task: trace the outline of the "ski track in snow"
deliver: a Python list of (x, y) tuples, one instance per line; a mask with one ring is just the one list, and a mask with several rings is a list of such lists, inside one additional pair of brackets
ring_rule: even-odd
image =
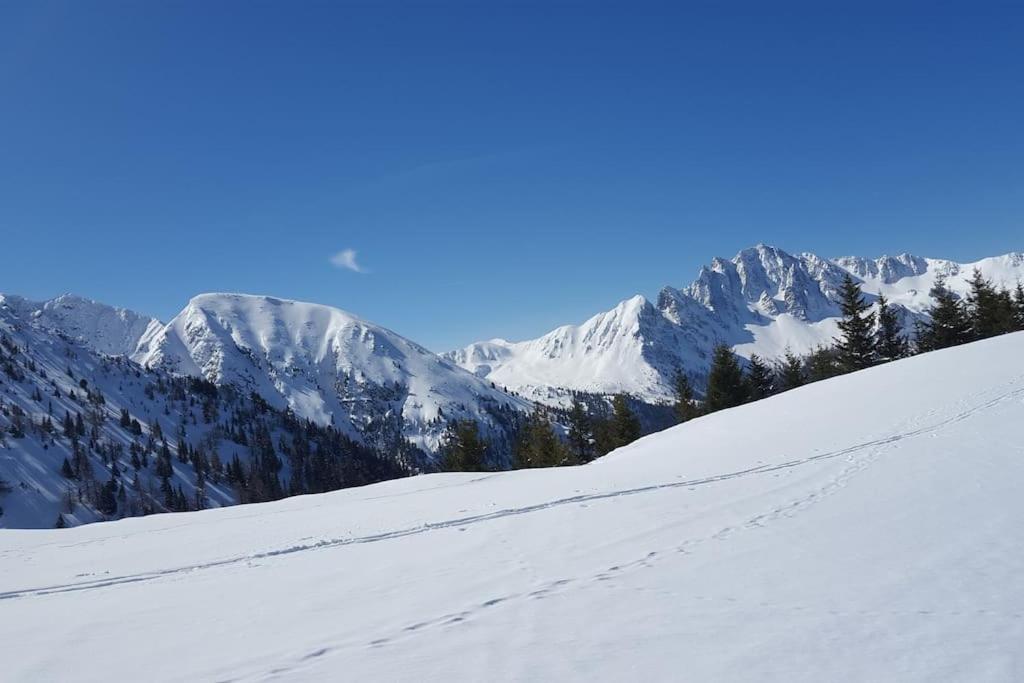
[[(566, 578), (548, 582), (536, 589), (497, 596), (461, 610), (417, 621), (386, 637), (377, 637), (363, 645), (370, 648), (379, 648), (395, 644), (434, 628), (454, 627), (468, 623), (471, 619), (485, 616), (493, 608), (523, 600), (545, 599), (568, 589), (582, 590), (601, 582), (609, 582), (630, 572), (653, 567), (656, 562), (679, 554), (686, 555), (710, 541), (723, 541), (737, 532), (765, 527), (770, 522), (783, 518), (790, 518), (846, 487), (851, 479), (875, 462), (889, 446), (907, 439), (934, 433), (1002, 403), (1024, 395), (1024, 388), (1007, 391), (1005, 386), (998, 395), (972, 407), (964, 407), (990, 392), (980, 392), (948, 404), (955, 412), (949, 417), (923, 427), (915, 427), (938, 414), (952, 411), (932, 409), (903, 422), (907, 429), (896, 434), (837, 450), (787, 462), (684, 482), (675, 482), (565, 499), (521, 509), (522, 513), (564, 504), (719, 482), (755, 474), (763, 474), (848, 455), (849, 464), (824, 483), (806, 494), (737, 525), (723, 527), (714, 533), (686, 540), (666, 550), (648, 552), (643, 557), (620, 563), (584, 577)], [(876, 611), (831, 609), (759, 600), (755, 607), (799, 614), (825, 613), (835, 617), (955, 617), (978, 616), (1002, 619), (1024, 619), (1024, 613), (987, 610), (941, 610), (933, 609)], [(322, 645), (300, 656), (290, 664), (282, 664), (264, 673), (224, 680), (219, 683), (235, 683), (246, 680), (272, 680), (287, 674), (295, 674), (324, 656), (360, 644), (348, 642)], [(728, 596), (716, 597), (697, 595), (691, 599), (700, 603), (741, 604), (741, 600)], [(516, 514), (516, 510), (482, 516), (478, 521)], [(1007, 386), (1016, 386), (1023, 378), (1008, 381)]]
[[(487, 513), (429, 523), (397, 530), (362, 536), (324, 540), (214, 561), (159, 570), (72, 583), (18, 589), (0, 592), (0, 601), (100, 589), (119, 585), (151, 581), (182, 574), (237, 565), (303, 552), (385, 541), (434, 531), (478, 524), (508, 517), (529, 514), (558, 507), (667, 490), (694, 487), (785, 470), (845, 456), (854, 456), (850, 463), (821, 487), (806, 495), (735, 526), (726, 527), (707, 537), (686, 540), (672, 549), (677, 553), (686, 553), (709, 540), (723, 540), (739, 530), (756, 528), (781, 517), (790, 517), (844, 487), (852, 477), (875, 461), (885, 448), (903, 440), (933, 433), (1006, 401), (1024, 395), (1024, 389), (1006, 389), (1020, 383), (1023, 377), (1016, 377), (1001, 388), (996, 396), (972, 406), (973, 400), (993, 392), (984, 392), (955, 401), (949, 406), (956, 411), (949, 417), (922, 427), (915, 427), (928, 419), (947, 410), (929, 410), (903, 423), (911, 429), (836, 450), (778, 463), (699, 478), (568, 497), (517, 508), (509, 508)], [(542, 598), (579, 580), (570, 578), (555, 581), (529, 593), (495, 597), (478, 606), (406, 627), (402, 633), (413, 633), (430, 625), (462, 623), (477, 611), (520, 598)], [(610, 567), (590, 578), (604, 581), (627, 570), (650, 566), (660, 554), (652, 551), (642, 558)], [(388, 637), (371, 641), (369, 646), (382, 646), (392, 641)]]

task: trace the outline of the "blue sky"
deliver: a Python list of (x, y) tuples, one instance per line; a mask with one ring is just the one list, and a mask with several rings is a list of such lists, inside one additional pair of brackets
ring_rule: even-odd
[(40, 298), (70, 291), (168, 319), (199, 291), (246, 291), (316, 301), (345, 308), (439, 350), (494, 336), (523, 339), (584, 318), (638, 292), (653, 297), (663, 284), (688, 284), (701, 264), (759, 242), (829, 255), (909, 252), (965, 260), (1024, 248), (1024, 11), (1019, 4), (881, 3), (460, 4), (420, 3), (36, 2), (0, 4), (0, 290)]

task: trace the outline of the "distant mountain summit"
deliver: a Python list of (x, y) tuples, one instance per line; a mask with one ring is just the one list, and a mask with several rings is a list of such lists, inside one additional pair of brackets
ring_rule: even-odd
[(41, 329), (59, 334), (69, 339), (85, 344), (95, 351), (109, 356), (128, 355), (134, 352), (138, 345), (157, 333), (164, 326), (159, 320), (122, 308), (110, 306), (90, 299), (70, 294), (65, 294), (43, 302), (36, 302), (17, 296), (0, 294), (0, 305)]
[(637, 295), (577, 326), (562, 326), (537, 339), (520, 342), (491, 340), (446, 353), (446, 357), (473, 373), (534, 400), (565, 405), (572, 391), (603, 393), (627, 392), (644, 401), (655, 403), (672, 400), (675, 373), (683, 370), (702, 383), (715, 345), (724, 342), (745, 358), (755, 353), (770, 359), (780, 357), (787, 347), (800, 354), (832, 341), (837, 333), (839, 287), (846, 273), (854, 276), (872, 301), (881, 293), (898, 309), (908, 330), (930, 305), (929, 291), (938, 276), (946, 277), (948, 288), (962, 295), (968, 290), (967, 280), (975, 267), (998, 285), (1012, 286), (1024, 276), (1024, 254), (1014, 253), (965, 264), (904, 254), (873, 259), (850, 257), (828, 259), (809, 253), (792, 255), (776, 247), (762, 244), (743, 250), (730, 260), (716, 258), (701, 268), (695, 280), (684, 288), (664, 287), (654, 304)]
[(503, 421), (508, 410), (529, 410), (529, 403), (508, 394), (398, 334), (339, 309), (323, 305), (242, 294), (205, 294), (194, 297), (178, 315), (159, 331), (141, 341), (131, 358), (142, 365), (162, 368), (176, 374), (198, 376), (218, 384), (231, 384), (260, 395), (274, 406), (323, 424), (332, 424), (356, 438), (383, 438), (401, 435), (425, 451), (434, 453), (449, 419), (474, 419), (491, 438), (504, 436)]

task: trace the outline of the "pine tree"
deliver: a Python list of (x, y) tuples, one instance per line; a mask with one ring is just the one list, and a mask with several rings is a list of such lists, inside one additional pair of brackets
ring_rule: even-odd
[(905, 336), (901, 333), (899, 321), (896, 313), (889, 305), (884, 296), (879, 295), (878, 327), (875, 337), (875, 352), (880, 361), (886, 362), (909, 356), (909, 344)]
[(839, 364), (838, 353), (834, 347), (819, 346), (809, 353), (804, 360), (804, 365), (806, 372), (806, 377), (809, 382), (815, 382), (831, 378), (844, 373)]
[(847, 273), (840, 288), (840, 305), (843, 319), (837, 324), (841, 335), (836, 344), (838, 367), (844, 372), (851, 372), (869, 367), (875, 362), (875, 346), (872, 331), (874, 324), (874, 313), (868, 313), (870, 306), (864, 299), (861, 288)]
[(679, 371), (676, 376), (675, 383), (675, 387), (676, 401), (674, 405), (674, 411), (677, 422), (681, 423), (693, 419), (699, 415), (699, 408), (695, 399), (693, 389), (685, 372)]
[(1003, 296), (996, 290), (991, 281), (983, 277), (979, 269), (975, 268), (970, 281), (970, 290), (967, 297), (967, 310), (970, 321), (971, 337), (975, 339), (984, 339), (1011, 331), (1013, 327), (1012, 302), (1008, 292)]
[(519, 431), (514, 449), (514, 464), (516, 468), (552, 467), (567, 464), (569, 457), (568, 451), (558, 438), (553, 429), (551, 424), (541, 408), (537, 406), (525, 422)]
[(63, 516), (64, 515), (59, 513), (54, 528), (59, 529), (66, 528), (67, 524)]
[(1024, 331), (1024, 285), (1018, 280), (1013, 295), (1013, 304), (1015, 325), (1015, 329), (1019, 331)]
[(74, 471), (71, 466), (71, 465), (66, 457), (63, 460), (61, 467), (61, 474), (64, 478), (71, 479), (76, 478)]
[(774, 389), (775, 379), (772, 369), (756, 354), (752, 354), (749, 360), (746, 375), (746, 379), (748, 394), (750, 400), (758, 400), (766, 397), (772, 394)]
[(613, 413), (611, 422), (612, 432), (616, 448), (627, 445), (638, 439), (641, 435), (641, 426), (639, 420), (630, 408), (625, 394), (617, 394), (613, 399), (612, 405)]
[(117, 483), (115, 479), (111, 478), (101, 489), (100, 496), (98, 503), (98, 509), (105, 515), (110, 516), (116, 513), (117, 509), (116, 493), (117, 489)]
[(792, 353), (791, 349), (787, 348), (784, 357), (778, 368), (778, 373), (782, 389), (787, 390), (793, 389), (802, 385), (805, 383), (803, 362), (799, 357)]
[(593, 435), (591, 419), (582, 403), (575, 396), (568, 415), (568, 440), (569, 446), (576, 460), (580, 462), (589, 462), (593, 457), (593, 448), (592, 441)]
[(444, 471), (484, 471), (486, 467), (487, 444), (480, 436), (476, 422), (472, 420), (460, 420), (450, 424), (442, 441), (441, 450), (441, 466)]
[(721, 344), (715, 348), (708, 378), (708, 382), (705, 400), (705, 408), (708, 413), (737, 406), (745, 402), (748, 397), (747, 388), (741, 368), (735, 355), (728, 346)]
[(945, 348), (965, 343), (971, 339), (971, 323), (963, 304), (946, 286), (944, 278), (940, 276), (935, 282), (929, 293), (934, 302), (928, 312), (930, 321), (918, 323), (916, 333), (918, 350), (923, 352)]

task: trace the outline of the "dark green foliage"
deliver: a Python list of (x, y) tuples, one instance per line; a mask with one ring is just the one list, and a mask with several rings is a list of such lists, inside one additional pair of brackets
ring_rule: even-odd
[(782, 390), (790, 390), (805, 384), (804, 369), (804, 364), (800, 357), (793, 354), (791, 350), (787, 348), (784, 356), (778, 367), (778, 375)]
[(884, 296), (879, 295), (878, 326), (875, 338), (875, 350), (878, 358), (882, 363), (909, 356), (909, 342), (901, 332), (900, 322), (896, 313), (888, 303)]
[(442, 441), (440, 452), (441, 458), (441, 469), (448, 472), (465, 471), (486, 471), (487, 442), (480, 436), (476, 422), (472, 420), (458, 420), (450, 424)]
[(60, 529), (66, 528), (67, 524), (62, 514), (58, 514), (54, 529), (55, 528)]
[(557, 437), (548, 418), (542, 409), (538, 405), (521, 427), (517, 436), (513, 455), (515, 468), (553, 467), (568, 464), (570, 457), (570, 452), (562, 442)]
[(574, 458), (579, 462), (588, 462), (593, 459), (594, 454), (593, 445), (593, 426), (588, 412), (583, 404), (578, 398), (574, 398), (567, 418), (568, 424), (568, 446)]
[(675, 387), (676, 401), (673, 407), (676, 420), (680, 423), (688, 421), (696, 417), (700, 414), (700, 410), (695, 399), (693, 390), (688, 377), (684, 372), (681, 371), (676, 374)]
[(923, 352), (945, 348), (965, 343), (971, 340), (971, 322), (963, 303), (945, 285), (945, 279), (939, 277), (930, 291), (930, 295), (934, 301), (928, 312), (931, 320), (918, 324), (916, 332), (918, 350)]
[(116, 498), (117, 486), (116, 480), (112, 478), (103, 486), (101, 490), (97, 507), (102, 514), (109, 516), (114, 515), (117, 511), (117, 502)]
[(1015, 329), (1019, 331), (1024, 329), (1024, 285), (1018, 281), (1014, 290), (1013, 297), (1013, 305), (1015, 324)]
[(591, 414), (590, 420), (592, 427), (594, 450), (598, 456), (602, 456), (615, 449), (626, 445), (636, 440), (641, 434), (641, 426), (639, 420), (629, 405), (629, 398), (623, 394), (613, 396), (610, 414), (598, 415)]
[(1015, 327), (1015, 319), (1013, 301), (1008, 290), (997, 291), (992, 282), (983, 277), (977, 267), (973, 272), (966, 306), (970, 323), (970, 334), (973, 339), (983, 339), (1013, 331)]
[(838, 353), (835, 347), (822, 347), (817, 348), (808, 354), (804, 360), (805, 376), (808, 382), (815, 382), (837, 376), (843, 373), (839, 363)]
[(626, 394), (616, 394), (612, 402), (612, 433), (616, 448), (621, 447), (633, 442), (641, 436), (641, 426), (639, 420), (630, 408)]
[(869, 367), (876, 362), (874, 337), (872, 333), (874, 325), (874, 313), (868, 313), (870, 306), (864, 299), (860, 286), (847, 273), (840, 288), (840, 303), (842, 318), (838, 324), (841, 335), (836, 344), (838, 368), (843, 372), (851, 372)]
[(774, 393), (775, 377), (772, 368), (756, 354), (752, 354), (748, 363), (746, 377), (748, 395), (750, 400), (758, 400), (766, 397)]
[(737, 406), (745, 402), (748, 397), (748, 390), (737, 358), (728, 346), (721, 344), (715, 348), (708, 378), (708, 384), (705, 399), (705, 408), (708, 413)]

